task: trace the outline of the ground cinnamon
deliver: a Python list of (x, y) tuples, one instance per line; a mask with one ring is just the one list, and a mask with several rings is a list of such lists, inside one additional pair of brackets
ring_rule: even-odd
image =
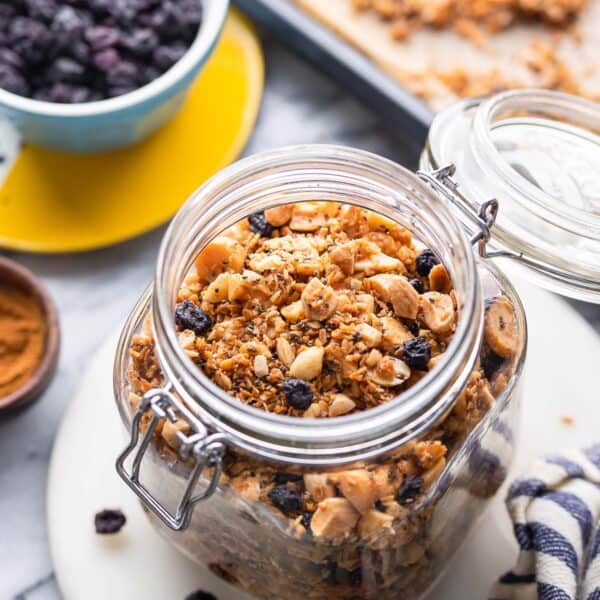
[(12, 286), (0, 284), (0, 398), (5, 397), (24, 386), (28, 380), (32, 377), (40, 363), (44, 354), (47, 329), (43, 311), (38, 298), (34, 295)]

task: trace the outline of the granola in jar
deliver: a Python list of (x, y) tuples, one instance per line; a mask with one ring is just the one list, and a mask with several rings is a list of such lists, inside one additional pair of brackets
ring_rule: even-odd
[[(278, 415), (323, 419), (335, 419), (375, 408), (383, 403), (402, 401), (402, 394), (437, 367), (453, 336), (460, 314), (459, 305), (450, 275), (437, 255), (420, 244), (406, 228), (376, 213), (346, 203), (317, 201), (280, 206), (250, 216), (213, 239), (196, 258), (194, 271), (186, 277), (178, 294), (174, 318), (180, 344), (190, 358), (213, 382), (242, 403)], [(431, 487), (440, 484), (447, 462), (490, 409), (512, 375), (520, 336), (513, 306), (506, 296), (496, 295), (486, 305), (483, 347), (479, 361), (453, 407), (432, 429), (379, 460), (340, 471), (284, 469), (228, 449), (219, 486), (225, 501), (219, 504), (219, 520), (207, 508), (203, 525), (211, 539), (220, 540), (207, 549), (205, 561), (217, 572), (262, 598), (393, 597), (416, 598), (428, 587), (436, 573), (434, 555), (444, 543), (436, 534), (433, 505), (423, 502)], [(133, 339), (129, 374), (132, 408), (146, 391), (163, 383), (149, 329)], [(179, 433), (189, 429), (185, 421), (167, 421), (156, 430), (155, 445), (160, 457), (171, 464), (175, 472), (186, 472), (186, 462), (178, 457)], [(491, 464), (484, 448), (476, 448), (469, 460), (483, 459), (471, 468), (481, 476), (468, 488), (471, 494), (484, 498), (494, 493), (502, 480), (501, 467)], [(246, 525), (240, 529), (227, 514), (234, 503), (244, 505)]]

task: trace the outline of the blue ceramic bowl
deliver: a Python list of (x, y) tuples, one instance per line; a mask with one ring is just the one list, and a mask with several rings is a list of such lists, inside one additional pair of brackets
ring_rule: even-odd
[(138, 142), (153, 132), (173, 117), (184, 102), (188, 89), (211, 54), (219, 38), (227, 13), (229, 0), (203, 0), (203, 20), (196, 39), (185, 55), (168, 71), (152, 82), (128, 94), (101, 101), (77, 104), (62, 104), (39, 101), (19, 96), (0, 89), (0, 113), (7, 117), (16, 125), (24, 141), (59, 150), (75, 152), (99, 152), (111, 150)]

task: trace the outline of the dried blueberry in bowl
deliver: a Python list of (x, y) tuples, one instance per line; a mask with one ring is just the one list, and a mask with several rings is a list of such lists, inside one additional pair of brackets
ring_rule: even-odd
[(202, 0), (157, 0), (150, 2), (127, 0), (120, 2), (108, 2), (100, 0), (30, 0), (23, 2), (11, 3), (3, 7), (0, 19), (0, 87), (15, 94), (57, 103), (78, 103), (111, 98), (134, 90), (148, 83), (172, 67), (185, 53), (194, 41), (202, 21)]

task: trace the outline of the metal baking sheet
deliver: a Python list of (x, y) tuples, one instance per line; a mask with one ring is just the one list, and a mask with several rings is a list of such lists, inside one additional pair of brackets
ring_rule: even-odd
[(275, 34), (295, 51), (313, 64), (321, 71), (332, 77), (385, 119), (391, 132), (404, 144), (416, 152), (423, 148), (433, 113), (428, 106), (397, 83), (368, 58), (326, 27), (319, 23), (290, 0), (233, 0), (236, 5), (252, 19)]

